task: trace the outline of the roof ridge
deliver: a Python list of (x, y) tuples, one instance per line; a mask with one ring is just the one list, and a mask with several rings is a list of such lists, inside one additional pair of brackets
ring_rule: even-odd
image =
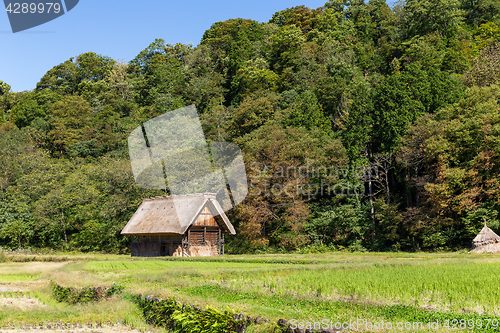
[(216, 199), (217, 193), (213, 193), (207, 192), (206, 193), (202, 193), (184, 194), (177, 195), (163, 196), (158, 196), (151, 198), (144, 198), (143, 201), (150, 201), (160, 199), (178, 198), (185, 197), (206, 197), (214, 199)]

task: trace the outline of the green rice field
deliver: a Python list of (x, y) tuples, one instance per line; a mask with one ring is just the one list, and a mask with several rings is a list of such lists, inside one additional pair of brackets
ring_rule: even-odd
[[(141, 294), (173, 299), (203, 308), (209, 306), (222, 311), (227, 309), (255, 317), (259, 316), (270, 320), (267, 324), (250, 326), (247, 331), (280, 332), (276, 324), (280, 318), (292, 323), (309, 323), (327, 320), (333, 323), (360, 322), (365, 324), (344, 331), (369, 331), (443, 332), (459, 330), (489, 332), (500, 331), (498, 324), (500, 317), (500, 256), (489, 254), (447, 253), (338, 253), (320, 254), (262, 255), (230, 256), (207, 258), (135, 258), (108, 256), (81, 259), (68, 256), (67, 261), (54, 263), (34, 261), (26, 263), (8, 262), (0, 264), (0, 291), (19, 290), (39, 298), (42, 306), (31, 308), (29, 314), (25, 310), (0, 307), (0, 324), (57, 320), (77, 322), (99, 321), (122, 322), (131, 327), (144, 330), (162, 330), (149, 326), (141, 316), (141, 311), (130, 300), (130, 295)], [(97, 303), (71, 305), (55, 302), (50, 294), (49, 281), (68, 287), (106, 286), (114, 283), (125, 287), (125, 294)], [(380, 322), (409, 325), (401, 328), (376, 327), (367, 325)]]

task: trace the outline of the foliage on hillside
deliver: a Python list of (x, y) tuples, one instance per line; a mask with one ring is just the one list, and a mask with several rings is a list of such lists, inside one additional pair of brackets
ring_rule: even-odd
[(314, 245), (362, 250), (430, 250), (468, 247), (474, 234), (480, 230), (484, 216), (495, 230), (499, 225), (499, 120), (500, 6), (494, 0), (409, 0), (391, 8), (382, 0), (331, 0), (316, 10), (301, 6), (278, 11), (266, 24), (247, 19), (233, 19), (214, 23), (203, 35), (198, 46), (168, 43), (158, 38), (127, 64), (89, 51), (49, 69), (32, 91), (12, 92), (9, 85), (0, 80), (0, 244), (10, 247), (43, 247), (117, 252), (126, 251), (129, 239), (118, 234), (144, 197), (166, 194), (160, 191), (139, 189), (134, 182), (128, 157), (127, 138), (130, 132), (146, 120), (186, 105), (196, 104), (208, 140), (235, 142), (243, 149), (251, 193), (230, 215), (239, 235), (231, 239), (233, 251), (252, 251), (273, 248), (291, 250)]

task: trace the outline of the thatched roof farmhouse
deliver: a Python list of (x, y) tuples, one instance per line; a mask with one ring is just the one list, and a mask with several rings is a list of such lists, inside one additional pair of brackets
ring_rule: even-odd
[(215, 194), (206, 193), (199, 194), (159, 197), (144, 200), (120, 234), (134, 236), (131, 245), (132, 256), (152, 257), (157, 256), (208, 256), (224, 254), (224, 233), (235, 234), (234, 228), (228, 219), (216, 198)]

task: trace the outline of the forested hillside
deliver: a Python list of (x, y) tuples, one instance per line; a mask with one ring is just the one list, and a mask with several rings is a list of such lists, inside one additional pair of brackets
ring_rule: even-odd
[(243, 151), (250, 189), (247, 199), (228, 214), (238, 233), (231, 240), (231, 252), (333, 248), (359, 250), (449, 250), (469, 247), (485, 218), (495, 231), (500, 227), (500, 17), (500, 2), (495, 0), (411, 0), (391, 8), (382, 0), (330, 1), (316, 9), (299, 6), (271, 14), (269, 22), (261, 23), (248, 19), (233, 19), (214, 23), (203, 35), (198, 46), (170, 44), (158, 38), (127, 63), (91, 52), (75, 56), (49, 70), (31, 91), (11, 92), (8, 84), (0, 81), (0, 245), (13, 248), (27, 247), (119, 252), (127, 251), (129, 239), (118, 234), (144, 198), (166, 194), (162, 191), (138, 189), (134, 182), (128, 155), (127, 138), (132, 130), (147, 120), (180, 107), (196, 104), (207, 140), (235, 142)]

